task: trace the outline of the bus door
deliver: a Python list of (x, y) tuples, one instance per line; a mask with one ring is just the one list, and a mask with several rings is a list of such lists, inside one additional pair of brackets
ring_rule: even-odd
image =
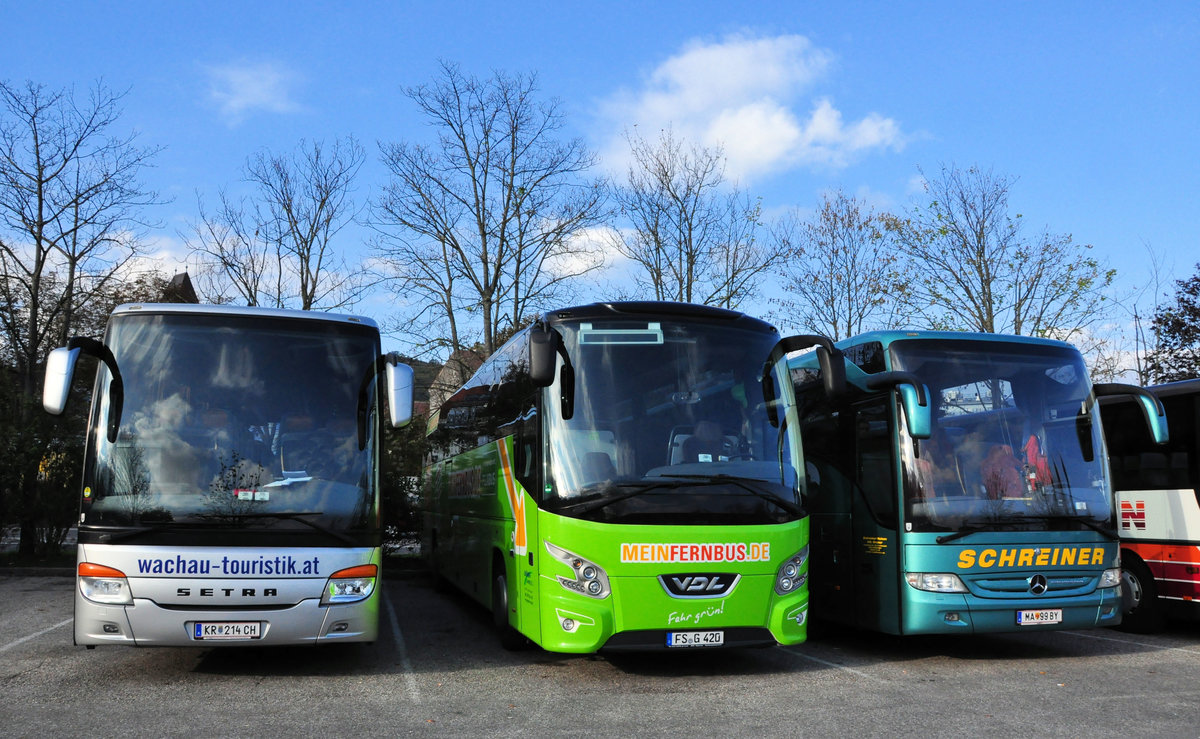
[(897, 531), (899, 488), (897, 483), (890, 393), (853, 406), (855, 465), (855, 477), (861, 484), (853, 498), (851, 544), (853, 554), (856, 621), (859, 626), (891, 633), (900, 633), (899, 586), (901, 579), (899, 544)]
[(540, 418), (536, 406), (530, 405), (516, 425), (511, 447), (514, 484), (514, 525), (510, 553), (507, 558), (509, 569), (510, 610), (515, 609), (517, 616), (513, 626), (532, 639), (540, 641), (539, 560), (546, 552), (539, 544), (537, 505), (543, 480), (541, 451), (542, 445)]
[(854, 623), (856, 619), (853, 588), (853, 551), (851, 545), (851, 508), (856, 489), (851, 475), (853, 466), (851, 444), (847, 443), (851, 414), (837, 411), (822, 402), (819, 411), (810, 411), (804, 415), (804, 445), (808, 482), (806, 507), (810, 515), (810, 537), (811, 547), (810, 582), (811, 612), (817, 617), (843, 623)]

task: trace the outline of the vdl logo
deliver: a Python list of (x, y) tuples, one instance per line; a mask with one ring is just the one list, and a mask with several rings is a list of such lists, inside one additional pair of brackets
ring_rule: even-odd
[(740, 574), (708, 573), (699, 573), (695, 574), (661, 575), (658, 578), (663, 587), (670, 596), (676, 598), (717, 598), (726, 596), (731, 592), (740, 578)]
[(1121, 526), (1122, 530), (1142, 530), (1146, 529), (1146, 518), (1144, 501), (1122, 501), (1120, 505), (1121, 507)]

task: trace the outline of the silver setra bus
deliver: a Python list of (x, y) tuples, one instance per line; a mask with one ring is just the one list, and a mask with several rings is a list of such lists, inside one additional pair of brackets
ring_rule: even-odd
[(377, 635), (381, 546), (378, 479), (381, 393), (387, 393), (392, 427), (408, 424), (412, 410), (412, 371), (394, 355), (381, 355), (379, 329), (370, 319), (313, 312), (172, 304), (120, 305), (110, 317), (103, 343), (81, 337), (50, 353), (43, 402), (48, 413), (63, 412), (77, 358), (84, 353), (99, 359), (88, 426), (79, 518), (74, 639), (80, 645), (189, 646), (275, 645), (374, 640)]

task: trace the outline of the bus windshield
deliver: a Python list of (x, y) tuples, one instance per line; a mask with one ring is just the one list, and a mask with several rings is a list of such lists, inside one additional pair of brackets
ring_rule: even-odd
[(349, 544), (345, 531), (376, 531), (378, 527), (371, 459), (376, 391), (373, 366), (379, 353), (378, 334), (371, 328), (340, 322), (267, 317), (239, 318), (235, 326), (228, 316), (163, 314), (123, 315), (112, 321), (105, 341), (115, 357), (124, 387), (124, 404), (115, 443), (107, 439), (110, 373), (101, 365), (85, 468), (81, 524), (85, 527), (133, 527), (133, 532), (221, 527), (232, 530), (304, 533), (328, 546)]
[(1103, 458), (1102, 438), (1082, 356), (1068, 347), (1027, 346), (1013, 343), (930, 340), (899, 341), (890, 346), (893, 368), (915, 373), (930, 389), (934, 405), (932, 438), (917, 442), (905, 436), (904, 424), (898, 424), (908, 525), (917, 531), (998, 529), (1065, 530), (1096, 527), (1109, 532), (1115, 527)]
[[(599, 521), (640, 524), (760, 524), (802, 519), (799, 470), (803, 470), (797, 426), (783, 410), (769, 417), (761, 377), (765, 361), (779, 337), (773, 331), (751, 330), (698, 321), (674, 321), (667, 317), (660, 321), (600, 321), (557, 324), (574, 371), (574, 410), (568, 421), (558, 412), (547, 413), (547, 478), (542, 507), (564, 515)], [(773, 370), (781, 408), (795, 406), (783, 358)], [(556, 400), (562, 391), (557, 380), (546, 396)]]

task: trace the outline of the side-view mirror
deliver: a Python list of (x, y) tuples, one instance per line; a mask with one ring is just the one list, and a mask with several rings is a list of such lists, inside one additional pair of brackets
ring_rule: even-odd
[(846, 376), (844, 355), (840, 350), (831, 345), (817, 344), (816, 351), (825, 393), (828, 398), (835, 399), (843, 395), (846, 389)]
[(1096, 397), (1128, 395), (1132, 395), (1138, 403), (1150, 431), (1152, 437), (1156, 444), (1166, 444), (1169, 440), (1169, 429), (1165, 409), (1158, 397), (1152, 391), (1139, 386), (1120, 383), (1097, 383), (1092, 386)]
[(867, 376), (865, 383), (868, 389), (879, 390), (894, 388), (898, 390), (905, 416), (908, 433), (913, 439), (929, 439), (932, 434), (932, 407), (929, 401), (930, 395), (928, 388), (912, 373), (900, 371), (888, 371)]
[(769, 354), (762, 371), (762, 383), (764, 398), (767, 402), (768, 418), (772, 426), (778, 426), (779, 421), (774, 403), (777, 397), (777, 390), (771, 377), (773, 366), (788, 354), (814, 347), (825, 394), (829, 399), (836, 399), (844, 394), (846, 387), (845, 360), (843, 354), (828, 337), (820, 335), (798, 335), (782, 338), (774, 347)]
[(574, 401), (574, 370), (559, 333), (543, 324), (535, 324), (529, 331), (529, 373), (532, 383), (537, 387), (548, 387), (554, 383), (558, 355), (561, 355), (564, 361), (559, 373), (560, 389), (560, 411), (563, 419), (568, 420), (573, 417)]
[(372, 384), (377, 381), (380, 371), (384, 374), (389, 411), (389, 423), (394, 428), (404, 427), (411, 421), (413, 413), (413, 371), (411, 367), (400, 362), (400, 355), (393, 352), (379, 356), (367, 368), (362, 378), (358, 392), (357, 409), (357, 434), (359, 451), (365, 449), (367, 435), (368, 403), (368, 392)]
[(413, 413), (414, 377), (412, 368), (408, 365), (397, 362), (394, 355), (389, 355), (393, 359), (386, 364), (385, 375), (388, 394), (389, 410), (389, 420), (392, 428), (400, 428), (408, 425), (412, 419)]
[(47, 359), (43, 392), (43, 406), (45, 411), (53, 415), (60, 415), (64, 412), (69, 395), (74, 370), (78, 357), (81, 352), (79, 348), (70, 349), (65, 347), (60, 347), (51, 351)]
[(101, 342), (90, 338), (77, 336), (70, 339), (67, 347), (54, 349), (48, 357), (43, 392), (43, 408), (52, 415), (60, 415), (65, 409), (75, 366), (80, 353), (85, 353), (98, 359), (106, 365), (110, 372), (109, 395), (109, 416), (106, 434), (109, 442), (116, 442), (123, 409), (123, 380), (115, 358), (110, 349)]
[(544, 326), (535, 324), (530, 330), (529, 337), (529, 372), (531, 380), (536, 387), (549, 387), (554, 380), (559, 338), (558, 333)]

